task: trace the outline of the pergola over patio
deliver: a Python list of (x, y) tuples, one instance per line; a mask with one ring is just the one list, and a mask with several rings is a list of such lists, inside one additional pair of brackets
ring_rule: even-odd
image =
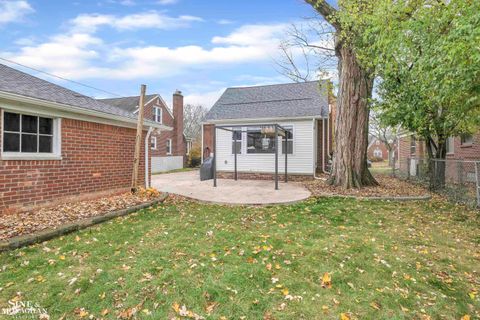
[[(237, 159), (237, 146), (236, 148), (237, 137), (234, 133), (237, 132), (246, 133), (248, 138), (248, 128), (256, 128), (260, 127), (263, 131), (271, 133), (273, 130), (274, 134), (275, 176), (275, 190), (279, 190), (278, 157), (278, 137), (280, 136), (284, 137), (285, 147), (287, 147), (287, 134), (288, 130), (276, 123), (268, 123), (266, 124), (234, 125), (214, 125), (213, 136), (213, 147), (214, 151), (213, 156), (213, 173), (214, 187), (217, 187), (217, 176), (216, 159), (217, 161), (216, 135), (217, 129), (228, 131), (233, 133), (234, 149), (234, 180), (238, 180)], [(288, 152), (285, 152), (285, 163), (284, 180), (286, 184), (288, 181)], [(247, 131), (243, 129), (247, 127)], [(241, 128), (239, 130), (234, 128)]]

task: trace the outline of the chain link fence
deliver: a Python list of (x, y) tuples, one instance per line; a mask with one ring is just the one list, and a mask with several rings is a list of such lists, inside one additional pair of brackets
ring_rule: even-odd
[(472, 207), (480, 207), (480, 161), (475, 161), (451, 159), (433, 159), (409, 158), (400, 161), (397, 165), (395, 172), (399, 177), (420, 183), (429, 188), (433, 191), (447, 196), (450, 200), (468, 205)]

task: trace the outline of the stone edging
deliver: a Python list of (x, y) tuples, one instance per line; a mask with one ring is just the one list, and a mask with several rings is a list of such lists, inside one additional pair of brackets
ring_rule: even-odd
[(110, 212), (103, 215), (91, 217), (89, 218), (62, 225), (54, 229), (46, 229), (33, 234), (18, 236), (6, 240), (0, 241), (0, 252), (8, 251), (34, 244), (43, 242), (54, 238), (63, 235), (89, 227), (118, 217), (125, 216), (129, 214), (149, 207), (162, 202), (168, 197), (168, 193), (163, 193), (160, 197), (154, 200), (128, 208)]
[(345, 195), (323, 194), (315, 196), (315, 197), (336, 198), (334, 197), (341, 198), (348, 198), (360, 200), (371, 200), (394, 201), (403, 202), (410, 201), (427, 201), (432, 199), (432, 195), (414, 196), (375, 196), (367, 197), (363, 196)]

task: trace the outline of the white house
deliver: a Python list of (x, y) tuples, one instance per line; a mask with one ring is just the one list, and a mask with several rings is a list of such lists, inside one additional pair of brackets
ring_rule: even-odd
[[(251, 87), (228, 88), (207, 114), (203, 126), (202, 150), (203, 148), (202, 160), (215, 151), (213, 142), (215, 129), (217, 151), (216, 158), (217, 170), (221, 176), (234, 171), (234, 147), (237, 151), (237, 169), (241, 177), (258, 178), (271, 177), (275, 170), (275, 139), (272, 125), (278, 125), (287, 130), (287, 148), (283, 137), (278, 137), (279, 173), (285, 172), (285, 150), (288, 149), (287, 170), (289, 175), (305, 176), (312, 177), (317, 173), (326, 170), (330, 153), (332, 149), (332, 107), (329, 103), (328, 85), (326, 81), (314, 82), (294, 83)], [(218, 129), (225, 126), (227, 130)]]

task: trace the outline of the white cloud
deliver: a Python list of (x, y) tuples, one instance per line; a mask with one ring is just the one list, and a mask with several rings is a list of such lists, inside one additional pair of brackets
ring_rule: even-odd
[[(76, 30), (70, 33), (54, 36), (44, 43), (24, 45), (18, 52), (8, 52), (2, 54), (18, 62), (50, 72), (55, 74), (73, 79), (95, 78), (100, 79), (118, 79), (127, 80), (144, 78), (158, 79), (191, 72), (207, 72), (244, 63), (257, 62), (269, 63), (276, 52), (283, 25), (257, 25), (241, 27), (225, 37), (216, 37), (211, 40), (213, 47), (209, 48), (195, 45), (189, 45), (176, 47), (152, 46), (120, 47), (107, 43), (89, 33)], [(96, 16), (93, 23), (98, 26), (106, 23), (103, 16)]]
[(169, 5), (177, 3), (180, 0), (158, 0), (157, 3), (161, 5)]
[(167, 30), (188, 27), (193, 22), (200, 22), (204, 20), (202, 18), (188, 15), (183, 15), (176, 17), (171, 17), (156, 11), (151, 11), (147, 12), (120, 16), (100, 14), (82, 14), (70, 21), (72, 28), (75, 32), (95, 32), (100, 26), (108, 26), (120, 30), (147, 29), (162, 29)]
[(233, 24), (234, 22), (234, 21), (227, 19), (221, 19), (217, 21), (218, 24), (223, 25)]
[(13, 22), (17, 22), (22, 19), (26, 15), (31, 13), (35, 11), (27, 1), (0, 1), (0, 25), (7, 24)]
[(221, 88), (221, 89), (213, 91), (199, 93), (195, 93), (187, 94), (184, 98), (185, 103), (188, 104), (192, 104), (197, 105), (199, 104), (204, 106), (207, 108), (211, 108), (213, 105), (220, 97), (225, 90), (227, 88)]

